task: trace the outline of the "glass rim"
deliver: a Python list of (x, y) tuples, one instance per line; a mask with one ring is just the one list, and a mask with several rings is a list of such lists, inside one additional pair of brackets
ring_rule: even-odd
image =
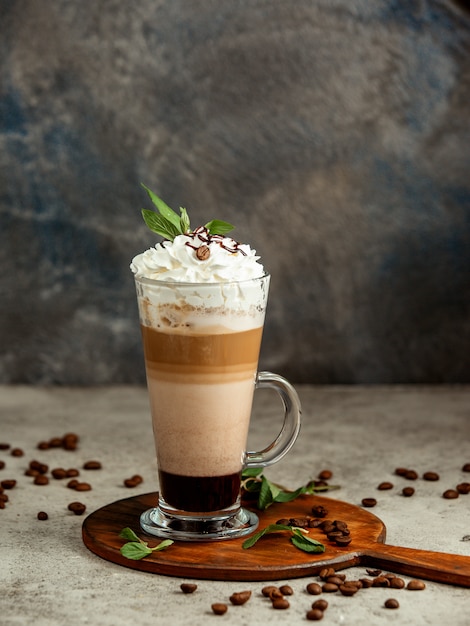
[(222, 285), (235, 285), (244, 284), (264, 279), (270, 277), (269, 272), (265, 271), (262, 275), (255, 277), (246, 279), (225, 281), (203, 282), (188, 282), (169, 280), (154, 279), (134, 274), (134, 281), (139, 282), (146, 285), (180, 287), (195, 287), (199, 288), (206, 287), (212, 287)]

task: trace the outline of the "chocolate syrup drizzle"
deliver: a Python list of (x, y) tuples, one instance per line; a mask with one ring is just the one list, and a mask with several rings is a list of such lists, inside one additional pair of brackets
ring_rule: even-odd
[[(224, 243), (224, 239), (227, 239), (221, 235), (211, 235), (206, 227), (200, 226), (190, 233), (185, 233), (185, 236), (189, 237), (193, 240), (199, 240), (202, 245), (208, 245), (213, 242), (218, 244), (223, 249), (231, 253), (235, 253), (239, 252), (246, 257), (246, 252), (239, 247), (241, 244), (232, 239), (226, 238), (233, 242), (233, 246), (229, 246)], [(185, 245), (195, 250), (197, 250), (199, 246), (186, 241)]]

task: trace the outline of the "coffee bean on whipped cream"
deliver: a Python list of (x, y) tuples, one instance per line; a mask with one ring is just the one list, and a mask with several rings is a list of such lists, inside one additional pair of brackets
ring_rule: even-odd
[(206, 260), (209, 258), (210, 254), (210, 250), (208, 246), (206, 245), (200, 245), (196, 250), (196, 257), (200, 260)]

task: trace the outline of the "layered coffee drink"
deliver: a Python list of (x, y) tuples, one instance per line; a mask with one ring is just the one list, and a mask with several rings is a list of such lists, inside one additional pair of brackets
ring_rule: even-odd
[[(259, 374), (257, 370), (269, 285), (269, 279), (255, 251), (225, 235), (227, 223), (215, 221), (191, 231), (188, 218), (183, 208), (180, 218), (150, 191), (150, 197), (160, 213), (144, 216), (148, 225), (166, 239), (135, 257), (131, 265), (135, 278), (160, 485), (158, 506), (141, 514), (141, 527), (151, 534), (191, 541), (224, 539), (245, 534), (257, 528), (257, 514), (240, 507), (241, 475), (244, 467), (266, 466), (280, 459), (293, 445), (300, 427), (300, 405), (294, 389), (281, 377), (266, 372)], [(273, 388), (281, 395), (285, 409), (283, 428), (277, 439), (261, 452), (247, 452), (246, 448), (254, 390), (261, 386)]]

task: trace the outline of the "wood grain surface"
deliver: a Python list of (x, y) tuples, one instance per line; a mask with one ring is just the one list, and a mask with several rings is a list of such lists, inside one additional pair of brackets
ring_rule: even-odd
[(149, 493), (120, 500), (96, 510), (85, 519), (82, 528), (83, 540), (88, 549), (103, 559), (126, 567), (157, 574), (203, 579), (245, 581), (267, 581), (316, 575), (325, 566), (338, 570), (357, 565), (380, 568), (389, 571), (438, 582), (470, 587), (470, 557), (385, 545), (386, 529), (382, 521), (368, 510), (345, 502), (318, 496), (302, 496), (287, 504), (275, 504), (263, 512), (258, 512), (260, 529), (281, 519), (311, 515), (312, 506), (323, 505), (328, 511), (328, 519), (346, 521), (351, 532), (352, 540), (348, 547), (340, 547), (329, 541), (319, 528), (310, 529), (310, 536), (324, 543), (326, 550), (321, 554), (308, 554), (294, 547), (286, 533), (267, 534), (250, 549), (242, 549), (244, 538), (202, 543), (176, 542), (166, 550), (154, 553), (137, 562), (121, 556), (120, 549), (125, 541), (118, 536), (123, 527), (130, 527), (151, 546), (160, 542), (158, 538), (150, 537), (140, 530), (139, 519), (142, 512), (156, 504), (159, 494)]

